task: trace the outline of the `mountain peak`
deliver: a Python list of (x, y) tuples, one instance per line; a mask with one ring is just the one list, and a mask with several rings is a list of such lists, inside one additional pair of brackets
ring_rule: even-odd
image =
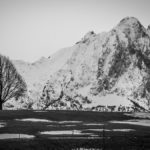
[(127, 17), (123, 19), (119, 22), (119, 23), (115, 29), (116, 29), (124, 33), (126, 37), (127, 37), (133, 41), (137, 39), (138, 38), (143, 37), (148, 34), (147, 33), (147, 32), (145, 28), (144, 27), (137, 18), (133, 17)]
[(140, 24), (141, 25), (140, 21), (136, 18), (134, 17), (126, 17), (122, 19), (119, 24), (120, 25), (128, 24), (129, 25)]

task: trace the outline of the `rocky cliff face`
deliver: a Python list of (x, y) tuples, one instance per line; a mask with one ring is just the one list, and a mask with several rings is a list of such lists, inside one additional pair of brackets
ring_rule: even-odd
[[(30, 76), (22, 73), (27, 71), (33, 79), (27, 80), (27, 81), (32, 90), (34, 88), (30, 85), (41, 84), (39, 89), (36, 88), (32, 91), (37, 91), (39, 95), (36, 101), (33, 102), (31, 108), (40, 109), (70, 109), (81, 110), (79, 109), (88, 110), (120, 110), (148, 110), (149, 108), (150, 94), (149, 96), (150, 88), (150, 41), (149, 30), (144, 28), (140, 22), (136, 18), (128, 17), (120, 21), (118, 25), (108, 33), (95, 34), (93, 31), (89, 32), (78, 42), (72, 47), (62, 50), (55, 55), (48, 59), (41, 60), (40, 64), (36, 62), (36, 67), (32, 71), (21, 69), (16, 65), (22, 74), (27, 78)], [(35, 75), (38, 79), (35, 80)]]
[[(128, 97), (131, 102), (147, 109), (148, 109), (149, 105), (149, 86), (150, 52), (150, 38), (147, 31), (136, 18), (124, 18), (118, 25), (118, 26), (111, 31), (107, 42), (104, 47), (102, 53), (99, 57), (98, 68), (98, 86), (99, 84), (98, 90), (99, 92), (112, 93), (116, 93), (120, 95)], [(111, 41), (113, 38), (113, 42)]]

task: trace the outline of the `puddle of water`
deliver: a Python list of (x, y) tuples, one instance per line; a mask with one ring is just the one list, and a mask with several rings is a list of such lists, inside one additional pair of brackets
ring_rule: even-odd
[(105, 124), (97, 123), (88, 123), (83, 125), (90, 126), (103, 126)]
[(40, 132), (40, 134), (44, 134), (55, 135), (83, 135), (92, 134), (90, 133), (83, 133), (79, 130), (61, 130), (59, 131), (48, 131)]
[(77, 125), (62, 125), (65, 127), (75, 127)]
[(59, 121), (60, 124), (71, 123), (82, 123), (82, 121)]
[(0, 128), (7, 126), (6, 125), (6, 123), (2, 122), (0, 122)]
[(111, 129), (113, 130), (105, 129), (87, 129), (85, 130), (92, 131), (100, 131), (98, 132), (106, 131), (106, 132), (111, 131), (118, 132), (116, 131), (125, 132), (136, 131), (133, 129)]
[(94, 135), (89, 135), (92, 137), (99, 137), (99, 135), (93, 134)]
[(46, 125), (49, 127), (59, 127), (57, 126), (62, 127), (75, 127), (77, 125), (66, 125), (60, 124), (57, 124), (53, 125)]
[(4, 125), (0, 125), (0, 128), (4, 127)]
[(132, 120), (120, 121), (110, 121), (110, 123), (114, 123), (123, 124), (128, 124), (135, 125), (146, 126), (150, 126), (150, 120), (144, 120), (134, 119), (136, 120)]
[(123, 132), (127, 132), (136, 131), (133, 129), (115, 129), (111, 130), (116, 132), (119, 131)]
[(28, 139), (33, 138), (35, 137), (33, 135), (21, 134), (10, 134), (6, 133), (4, 134), (0, 134), (0, 139), (13, 139), (20, 138), (18, 139), (23, 138), (30, 138)]
[(84, 130), (93, 131), (101, 131), (99, 132), (106, 131), (112, 131), (108, 129), (86, 129)]
[(23, 119), (14, 119), (17, 121), (23, 121), (36, 122), (55, 122), (53, 121), (52, 121), (45, 119), (31, 118), (27, 118)]

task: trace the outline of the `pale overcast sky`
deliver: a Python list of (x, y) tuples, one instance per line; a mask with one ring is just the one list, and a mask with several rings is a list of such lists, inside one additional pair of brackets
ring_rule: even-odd
[(78, 41), (89, 31), (93, 30), (97, 33), (104, 31), (108, 31), (112, 28), (118, 24), (121, 19), (127, 16), (133, 16), (139, 19), (142, 24), (147, 28), (150, 23), (150, 0), (0, 0), (0, 53), (8, 56), (12, 59), (21, 59), (27, 61), (32, 62), (38, 59), (42, 56), (48, 57), (49, 56), (56, 51), (62, 48), (74, 45)]

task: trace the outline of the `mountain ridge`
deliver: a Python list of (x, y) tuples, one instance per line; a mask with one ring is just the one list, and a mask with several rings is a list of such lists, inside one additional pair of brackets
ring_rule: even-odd
[[(104, 32), (96, 35), (93, 31), (88, 32), (83, 38), (72, 47), (66, 48), (59, 51), (55, 54), (47, 58), (42, 59), (31, 64), (21, 65), (14, 61), (14, 63), (18, 70), (23, 76), (27, 82), (30, 91), (28, 103), (32, 104), (31, 109), (73, 109), (77, 110), (81, 109), (86, 110), (100, 110), (101, 106), (105, 105), (105, 109), (108, 110), (107, 105), (111, 106), (115, 105), (117, 109), (121, 107), (130, 107), (131, 111), (135, 110), (135, 105), (139, 105), (138, 110), (149, 110), (149, 101), (147, 88), (146, 85), (149, 81), (148, 77), (149, 71), (149, 58), (150, 48), (149, 44), (150, 40), (149, 31), (143, 27), (139, 20), (133, 17), (126, 17), (119, 22), (118, 25), (108, 32)], [(37, 98), (34, 98), (36, 94)]]

